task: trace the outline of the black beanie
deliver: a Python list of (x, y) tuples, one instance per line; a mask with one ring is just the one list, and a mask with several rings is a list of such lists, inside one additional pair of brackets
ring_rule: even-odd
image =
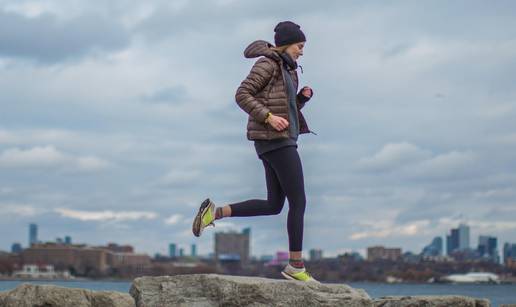
[(285, 21), (278, 23), (274, 29), (275, 33), (274, 39), (276, 47), (281, 46), (288, 45), (292, 44), (306, 41), (304, 33), (300, 30), (300, 26), (290, 21)]

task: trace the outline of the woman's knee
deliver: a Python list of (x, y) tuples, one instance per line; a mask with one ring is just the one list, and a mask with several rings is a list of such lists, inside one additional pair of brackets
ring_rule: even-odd
[(270, 214), (272, 215), (276, 215), (280, 214), (284, 205), (284, 200), (282, 201), (269, 201)]

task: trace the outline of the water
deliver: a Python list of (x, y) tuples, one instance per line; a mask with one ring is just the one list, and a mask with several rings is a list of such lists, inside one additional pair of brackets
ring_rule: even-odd
[[(504, 285), (485, 285), (475, 284), (467, 285), (439, 284), (392, 284), (361, 282), (348, 283), (355, 288), (364, 289), (372, 298), (376, 298), (384, 296), (425, 295), (461, 295), (480, 298), (486, 298), (490, 300), (493, 306), (498, 306), (501, 304), (516, 304), (516, 285), (502, 284)], [(0, 291), (5, 291), (10, 290), (23, 283), (40, 284), (52, 284), (65, 287), (80, 288), (95, 290), (101, 290), (116, 291), (128, 293), (131, 283), (127, 281), (121, 282), (99, 281), (32, 281), (28, 282), (20, 281), (0, 281)]]

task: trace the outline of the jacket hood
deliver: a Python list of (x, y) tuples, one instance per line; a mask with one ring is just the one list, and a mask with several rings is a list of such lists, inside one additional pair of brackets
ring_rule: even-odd
[(266, 41), (262, 40), (257, 40), (252, 43), (246, 48), (244, 52), (244, 56), (247, 58), (254, 58), (262, 56), (265, 56), (279, 62), (281, 62), (281, 58), (277, 52), (270, 48), (274, 46), (273, 45)]

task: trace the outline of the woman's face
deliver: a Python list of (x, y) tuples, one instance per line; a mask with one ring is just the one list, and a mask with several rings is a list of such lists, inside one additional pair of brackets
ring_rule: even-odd
[(296, 60), (301, 56), (303, 55), (303, 50), (305, 42), (299, 42), (301, 43), (296, 43), (289, 46), (285, 51), (288, 54), (295, 60)]

